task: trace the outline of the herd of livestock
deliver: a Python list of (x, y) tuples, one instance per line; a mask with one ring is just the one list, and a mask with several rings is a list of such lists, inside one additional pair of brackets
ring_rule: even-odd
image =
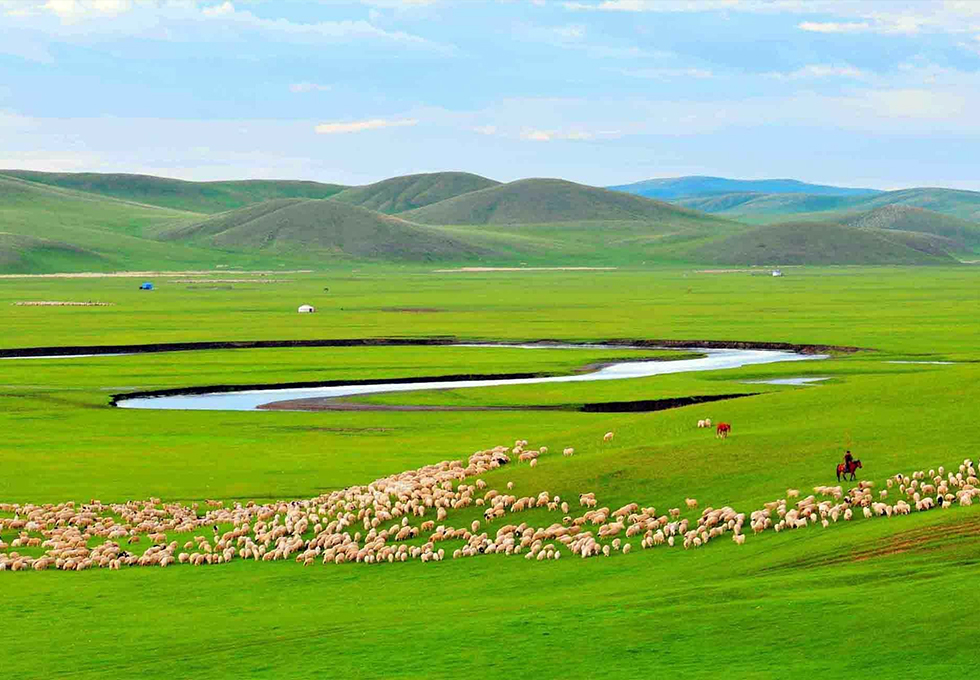
[[(747, 514), (726, 506), (701, 508), (694, 497), (664, 512), (634, 503), (602, 508), (594, 491), (568, 499), (544, 490), (526, 495), (513, 494), (514, 483), (493, 489), (482, 477), (513, 464), (536, 466), (548, 453), (546, 446), (532, 450), (525, 439), (511, 445), (478, 451), (465, 461), (445, 461), (309, 499), (260, 503), (163, 503), (158, 499), (114, 503), (0, 504), (0, 571), (114, 569), (133, 566), (216, 565), (240, 560), (269, 561), (292, 560), (305, 565), (355, 563), (434, 562), (493, 554), (522, 556), (525, 560), (544, 561), (569, 556), (585, 558), (629, 553), (634, 549), (672, 548), (696, 549), (726, 536), (741, 546), (748, 535), (829, 526), (856, 518), (888, 517), (980, 502), (980, 485), (973, 462), (967, 459), (954, 470), (939, 469), (894, 475), (876, 493), (872, 482), (861, 481), (847, 491), (840, 486), (818, 486), (803, 498), (797, 488)], [(472, 521), (454, 526), (450, 516), (470, 508), (481, 508)], [(564, 448), (563, 457), (574, 456), (574, 448)], [(603, 437), (604, 444), (613, 440), (611, 431)]]

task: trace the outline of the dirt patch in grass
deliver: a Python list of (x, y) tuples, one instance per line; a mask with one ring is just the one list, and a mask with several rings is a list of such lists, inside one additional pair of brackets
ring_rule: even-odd
[(438, 313), (448, 311), (441, 308), (417, 307), (385, 307), (378, 310), (383, 312), (406, 313), (414, 313), (418, 314), (425, 313)]
[(345, 401), (338, 397), (315, 398), (286, 400), (260, 405), (257, 409), (266, 410), (317, 411), (354, 411), (377, 412), (385, 411), (398, 412), (428, 411), (437, 412), (503, 411), (571, 411), (596, 413), (654, 412), (696, 404), (752, 396), (756, 393), (739, 393), (737, 394), (709, 395), (648, 400), (575, 404), (538, 405), (482, 406), (424, 405), (369, 404)]
[[(948, 549), (959, 539), (971, 537), (980, 542), (980, 517), (973, 516), (959, 521), (930, 526), (918, 527), (897, 533), (891, 536), (877, 540), (873, 544), (857, 549), (843, 551), (839, 554), (815, 557), (810, 559), (797, 560), (772, 567), (762, 571), (778, 571), (788, 569), (804, 569), (858, 562), (912, 552), (930, 552)], [(877, 521), (881, 518), (860, 521)]]
[(442, 269), (434, 270), (433, 273), (482, 273), (493, 272), (556, 271), (610, 271), (618, 269), (617, 267), (566, 266), (568, 267), (466, 267), (451, 269)]
[(13, 306), (38, 307), (103, 307), (114, 306), (115, 303), (88, 301), (83, 302), (81, 301), (18, 301), (13, 303)]

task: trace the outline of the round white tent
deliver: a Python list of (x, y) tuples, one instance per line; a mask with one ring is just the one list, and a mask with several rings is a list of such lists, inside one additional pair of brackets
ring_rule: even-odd
[(311, 305), (306, 304), (298, 306), (298, 313), (312, 313), (316, 311), (315, 307)]

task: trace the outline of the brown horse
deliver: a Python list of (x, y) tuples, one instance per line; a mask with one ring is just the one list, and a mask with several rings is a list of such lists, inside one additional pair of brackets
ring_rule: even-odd
[(850, 480), (853, 481), (856, 479), (855, 471), (858, 469), (863, 468), (862, 462), (858, 459), (857, 460), (853, 460), (849, 463), (844, 463), (838, 464), (836, 470), (838, 483), (842, 480), (842, 476), (846, 477), (850, 473)]
[(722, 422), (717, 425), (716, 432), (716, 437), (723, 438), (727, 438), (731, 430), (731, 425), (728, 423)]

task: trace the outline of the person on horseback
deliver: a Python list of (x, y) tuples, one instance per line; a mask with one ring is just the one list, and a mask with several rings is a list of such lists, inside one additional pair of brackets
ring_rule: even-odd
[(846, 450), (844, 458), (845, 471), (846, 470), (850, 471), (851, 465), (853, 462), (853, 457), (850, 450)]

